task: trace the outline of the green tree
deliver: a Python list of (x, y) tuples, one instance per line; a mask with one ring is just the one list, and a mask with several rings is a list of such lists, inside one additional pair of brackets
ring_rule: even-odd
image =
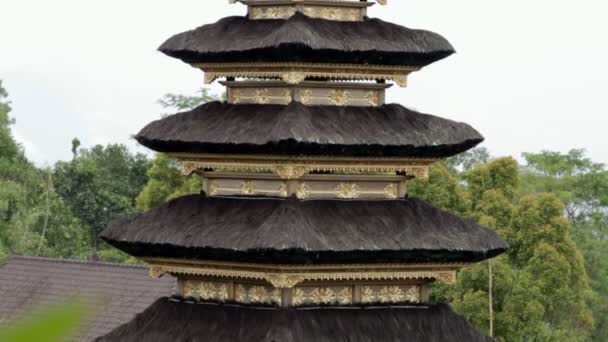
[(97, 236), (112, 220), (135, 210), (135, 199), (148, 180), (146, 173), (150, 163), (143, 154), (131, 154), (124, 145), (111, 144), (107, 146), (95, 146), (90, 149), (81, 149), (73, 160), (69, 162), (59, 162), (55, 165), (54, 174), (56, 191), (74, 214), (82, 223), (90, 238), (91, 244), (91, 255), (95, 260), (98, 256), (99, 241)]

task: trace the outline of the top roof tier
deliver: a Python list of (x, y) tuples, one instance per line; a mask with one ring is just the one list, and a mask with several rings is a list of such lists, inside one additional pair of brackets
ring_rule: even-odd
[(362, 15), (354, 20), (342, 20), (334, 13), (355, 9), (362, 11), (373, 3), (365, 1), (259, 0), (241, 0), (249, 6), (249, 14), (245, 17), (234, 16), (221, 19), (217, 22), (175, 35), (160, 46), (160, 51), (170, 56), (181, 60), (205, 71), (208, 83), (220, 77), (280, 78), (292, 84), (308, 79), (361, 80), (392, 80), (404, 86), (408, 74), (454, 53), (454, 48), (445, 38), (433, 32), (408, 28)]

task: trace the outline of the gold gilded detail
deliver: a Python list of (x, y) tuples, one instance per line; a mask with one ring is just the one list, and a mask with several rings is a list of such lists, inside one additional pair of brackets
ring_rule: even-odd
[(301, 99), (302, 104), (308, 105), (312, 103), (313, 99), (313, 93), (311, 89), (304, 89), (302, 92), (300, 100)]
[(306, 183), (302, 182), (298, 187), (296, 194), (297, 198), (302, 199), (307, 199), (310, 195), (312, 191), (312, 189)]
[(354, 199), (359, 198), (360, 194), (360, 189), (358, 185), (353, 183), (341, 183), (336, 187), (335, 192), (336, 190), (336, 195), (338, 198), (347, 199)]
[(309, 169), (305, 166), (281, 165), (277, 165), (272, 168), (272, 171), (276, 174), (282, 179), (291, 180), (302, 178), (304, 176), (309, 173)]
[(145, 261), (163, 273), (189, 275), (193, 275), (228, 278), (264, 280), (278, 288), (291, 288), (305, 281), (320, 281), (385, 280), (434, 279), (450, 284), (455, 283), (457, 271), (468, 264), (422, 264), (418, 265), (398, 264), (374, 265), (336, 265), (314, 266), (262, 265), (241, 263), (237, 264), (214, 262), (187, 263), (177, 260), (157, 258), (144, 258)]
[(161, 277), (164, 273), (163, 269), (159, 267), (152, 266), (151, 268), (150, 266), (149, 274), (151, 278), (157, 279)]
[(337, 300), (336, 293), (330, 288), (325, 287), (321, 288), (317, 288), (313, 289), (310, 293), (310, 301), (317, 304), (330, 304), (338, 301)]
[(376, 301), (376, 295), (372, 288), (368, 286), (365, 286), (361, 291), (361, 302), (364, 303), (372, 303)]
[(416, 303), (420, 302), (420, 287), (418, 286), (413, 286), (406, 292), (405, 297), (405, 298), (407, 302)]
[(340, 106), (344, 106), (348, 105), (352, 97), (349, 91), (345, 90), (333, 90), (329, 93), (328, 97), (331, 102), (335, 105)]
[(406, 86), (407, 82), (407, 76), (411, 73), (420, 69), (419, 67), (407, 66), (373, 65), (343, 64), (299, 63), (197, 63), (192, 66), (201, 69), (205, 72), (205, 82), (209, 83), (220, 77), (262, 78), (282, 79), (289, 84), (299, 84), (307, 78), (322, 78), (332, 80), (385, 80), (394, 81), (401, 86)]
[(256, 186), (255, 182), (251, 181), (245, 181), (247, 182), (243, 182), (240, 187), (241, 193), (241, 194), (246, 195), (252, 195), (256, 194)]
[(212, 299), (216, 299), (217, 297), (217, 289), (215, 285), (216, 284), (205, 282), (201, 282), (198, 287), (197, 289), (197, 293), (200, 298), (203, 299), (207, 300)]
[(378, 293), (377, 297), (379, 302), (386, 303), (394, 303), (403, 301), (405, 298), (405, 293), (400, 287), (396, 286), (392, 286), (388, 287), (383, 287)]
[(351, 287), (347, 287), (343, 289), (337, 294), (337, 301), (339, 304), (346, 305), (351, 304), (353, 301), (353, 292)]
[(404, 159), (391, 159), (363, 158), (359, 159), (312, 157), (301, 158), (293, 157), (262, 156), (258, 158), (235, 158), (235, 156), (213, 155), (195, 155), (185, 153), (171, 155), (181, 161), (183, 173), (187, 175), (203, 170), (210, 169), (218, 171), (241, 172), (274, 172), (280, 167), (288, 167), (309, 172), (324, 172), (358, 174), (400, 173), (421, 179), (428, 179), (428, 166), (438, 159), (418, 159), (414, 158)]
[(249, 291), (249, 295), (248, 297), (250, 302), (257, 303), (266, 303), (270, 302), (270, 299), (269, 294), (266, 288), (262, 286), (253, 286)]
[(390, 199), (394, 199), (398, 198), (399, 194), (399, 190), (397, 185), (395, 184), (390, 184), (384, 189), (384, 193), (387, 198)]
[(301, 288), (297, 288), (293, 290), (292, 297), (292, 305), (297, 306), (303, 305), (306, 301), (306, 294)]
[(380, 98), (380, 92), (375, 90), (370, 90), (372, 91), (369, 91), (366, 97), (367, 101), (368, 101), (369, 105), (374, 106), (379, 106), (381, 101)]
[(191, 281), (186, 281), (184, 285), (184, 296), (187, 297), (193, 297), (196, 295), (196, 291), (197, 289), (195, 283)]

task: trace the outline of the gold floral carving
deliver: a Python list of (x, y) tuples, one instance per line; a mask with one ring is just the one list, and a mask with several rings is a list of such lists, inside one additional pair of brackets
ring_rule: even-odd
[(345, 90), (333, 90), (329, 93), (328, 97), (331, 103), (338, 106), (344, 106), (348, 105), (352, 97), (349, 91)]
[(353, 301), (353, 292), (351, 287), (347, 287), (338, 292), (337, 297), (337, 301), (339, 304), (346, 305), (351, 304)]
[(336, 195), (338, 198), (347, 199), (354, 199), (359, 198), (360, 194), (360, 189), (358, 185), (353, 183), (341, 183), (336, 187), (335, 192), (336, 190)]
[(252, 19), (286, 19), (294, 15), (296, 11), (295, 7), (289, 6), (275, 6), (269, 7), (253, 7), (252, 12), (251, 10)]
[(405, 293), (400, 287), (396, 286), (392, 286), (388, 287), (383, 287), (378, 293), (377, 297), (379, 302), (386, 303), (391, 303), (400, 302), (405, 299)]
[(292, 288), (306, 279), (302, 276), (296, 275), (288, 275), (278, 274), (276, 275), (270, 275), (265, 278), (267, 281), (271, 283), (274, 287), (279, 288)]
[(356, 160), (335, 158), (304, 158), (290, 157), (279, 161), (277, 156), (264, 156), (265, 160), (261, 159), (236, 159), (232, 156), (216, 155), (206, 155), (202, 157), (185, 153), (171, 155), (180, 160), (184, 174), (188, 175), (194, 172), (209, 169), (230, 172), (253, 172), (257, 173), (274, 172), (280, 166), (305, 169), (309, 172), (324, 172), (358, 174), (401, 173), (407, 176), (415, 177), (421, 179), (428, 179), (428, 166), (439, 159), (417, 159), (413, 158), (400, 160), (380, 159), (369, 158)]
[(303, 14), (307, 16), (315, 18), (319, 18), (328, 20), (343, 21), (360, 21), (362, 16), (362, 9), (358, 8), (346, 8), (314, 6), (307, 6), (302, 9)]
[(310, 293), (310, 299), (313, 303), (320, 304), (330, 304), (338, 301), (337, 300), (336, 293), (330, 288), (324, 287), (322, 288), (317, 288), (313, 289)]
[(215, 262), (198, 263), (194, 264), (172, 259), (152, 258), (143, 259), (162, 273), (205, 276), (225, 278), (265, 280), (277, 288), (291, 288), (305, 281), (340, 281), (367, 280), (371, 281), (384, 280), (434, 279), (452, 285), (456, 280), (457, 271), (468, 264), (464, 263), (448, 264), (437, 264), (403, 265), (397, 264), (375, 265), (336, 265), (312, 266), (265, 265), (238, 263), (238, 264)]
[(314, 97), (311, 89), (304, 89), (301, 94), (300, 99), (303, 104), (308, 105), (312, 103)]
[(192, 66), (201, 69), (205, 72), (205, 82), (209, 83), (220, 77), (232, 77), (255, 78), (261, 79), (268, 78), (274, 79), (279, 78), (290, 84), (299, 84), (307, 78), (323, 78), (333, 80), (390, 80), (394, 81), (401, 86), (406, 86), (407, 82), (407, 76), (413, 72), (419, 70), (419, 67), (407, 66), (373, 65), (343, 64), (301, 63), (295, 63), (290, 62), (286, 63), (197, 63)]
[(366, 97), (367, 101), (368, 101), (369, 105), (374, 106), (379, 106), (380, 104), (380, 93), (379, 91), (371, 90), (373, 91), (369, 91)]
[(243, 182), (240, 187), (241, 193), (241, 194), (246, 195), (254, 195), (256, 192), (256, 186), (255, 182), (251, 181), (245, 181), (247, 182)]
[(259, 104), (265, 104), (269, 103), (272, 95), (269, 89), (263, 88), (265, 89), (257, 89), (255, 92), (255, 102)]
[(407, 302), (416, 303), (420, 302), (420, 287), (418, 286), (413, 286), (406, 292), (405, 297), (405, 298)]
[(290, 180), (299, 179), (308, 174), (310, 170), (305, 166), (282, 165), (274, 166), (272, 171), (276, 174), (282, 179)]
[(200, 298), (206, 300), (213, 299), (217, 299), (217, 289), (215, 285), (216, 284), (205, 282), (201, 282), (198, 287), (197, 289), (197, 293)]
[(247, 302), (247, 291), (243, 285), (237, 285), (235, 289), (235, 300), (238, 302), (243, 303)]
[(261, 286), (255, 286), (250, 288), (248, 295), (249, 301), (253, 303), (266, 303), (270, 302), (270, 299), (268, 291), (265, 287)]
[(194, 297), (196, 293), (197, 289), (195, 283), (191, 281), (186, 281), (184, 285), (184, 289), (183, 292), (185, 297)]
[(149, 273), (150, 277), (156, 279), (160, 278), (164, 273), (163, 269), (160, 267), (152, 266), (151, 268), (150, 266)]
[(310, 195), (312, 191), (312, 189), (306, 183), (302, 182), (298, 187), (296, 193), (297, 198), (302, 199), (307, 199)]
[(296, 306), (303, 305), (306, 301), (306, 294), (302, 289), (298, 288), (297, 288), (293, 290), (292, 297), (292, 305)]
[(282, 78), (286, 83), (291, 84), (298, 84), (305, 80), (307, 75), (303, 72), (291, 71), (282, 74)]
[(209, 186), (210, 191), (210, 195), (217, 195), (218, 193), (222, 191), (222, 189), (220, 185), (215, 181), (211, 181), (210, 184), (210, 188)]
[(270, 297), (271, 302), (275, 303), (280, 305), (282, 303), (282, 299), (281, 290), (279, 289), (274, 289), (271, 294)]
[(376, 301), (376, 295), (374, 291), (371, 287), (367, 286), (366, 286), (362, 288), (361, 293), (361, 302), (364, 303), (372, 303)]
[(397, 185), (395, 184), (389, 184), (384, 190), (384, 195), (389, 199), (394, 199), (398, 198), (399, 194), (399, 190)]

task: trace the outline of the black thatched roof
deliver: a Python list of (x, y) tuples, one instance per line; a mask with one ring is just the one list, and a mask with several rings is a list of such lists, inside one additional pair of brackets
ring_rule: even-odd
[(250, 20), (245, 17), (227, 17), (213, 24), (205, 25), (194, 30), (179, 34), (166, 41), (158, 50), (172, 57), (178, 58), (188, 63), (218, 63), (287, 62), (341, 63), (411, 66), (424, 66), (451, 55), (455, 51), (450, 43), (438, 34), (427, 31), (410, 29), (380, 20), (367, 18), (361, 22), (344, 22), (310, 18), (299, 13), (289, 19), (283, 20)]
[(141, 257), (170, 257), (191, 259), (294, 264), (413, 262), (457, 262), (478, 261), (498, 255), (507, 249), (508, 245), (493, 231), (482, 227), (473, 222), (436, 208), (418, 199), (366, 201), (321, 200), (302, 201), (295, 199), (206, 197), (202, 195), (191, 195), (174, 200), (146, 213), (115, 221), (100, 235), (104, 240), (127, 253)]
[(191, 111), (174, 115), (151, 123), (136, 135), (136, 139), (143, 145), (160, 152), (222, 153), (231, 154), (270, 154), (281, 155), (403, 157), (444, 158), (463, 152), (479, 144), (484, 139), (477, 131), (467, 124), (444, 119), (431, 115), (418, 113), (396, 104), (372, 107), (307, 106), (297, 102), (286, 105), (230, 104), (219, 102), (210, 102)]
[(164, 342), (239, 342), (244, 341), (267, 342), (403, 342), (490, 342), (494, 340), (478, 332), (467, 320), (453, 312), (447, 305), (386, 307), (360, 307), (296, 309), (260, 308), (232, 305), (221, 305), (202, 303), (191, 303), (166, 298), (162, 298), (128, 324), (123, 325), (104, 337), (100, 337), (96, 342), (125, 342), (129, 341)]

